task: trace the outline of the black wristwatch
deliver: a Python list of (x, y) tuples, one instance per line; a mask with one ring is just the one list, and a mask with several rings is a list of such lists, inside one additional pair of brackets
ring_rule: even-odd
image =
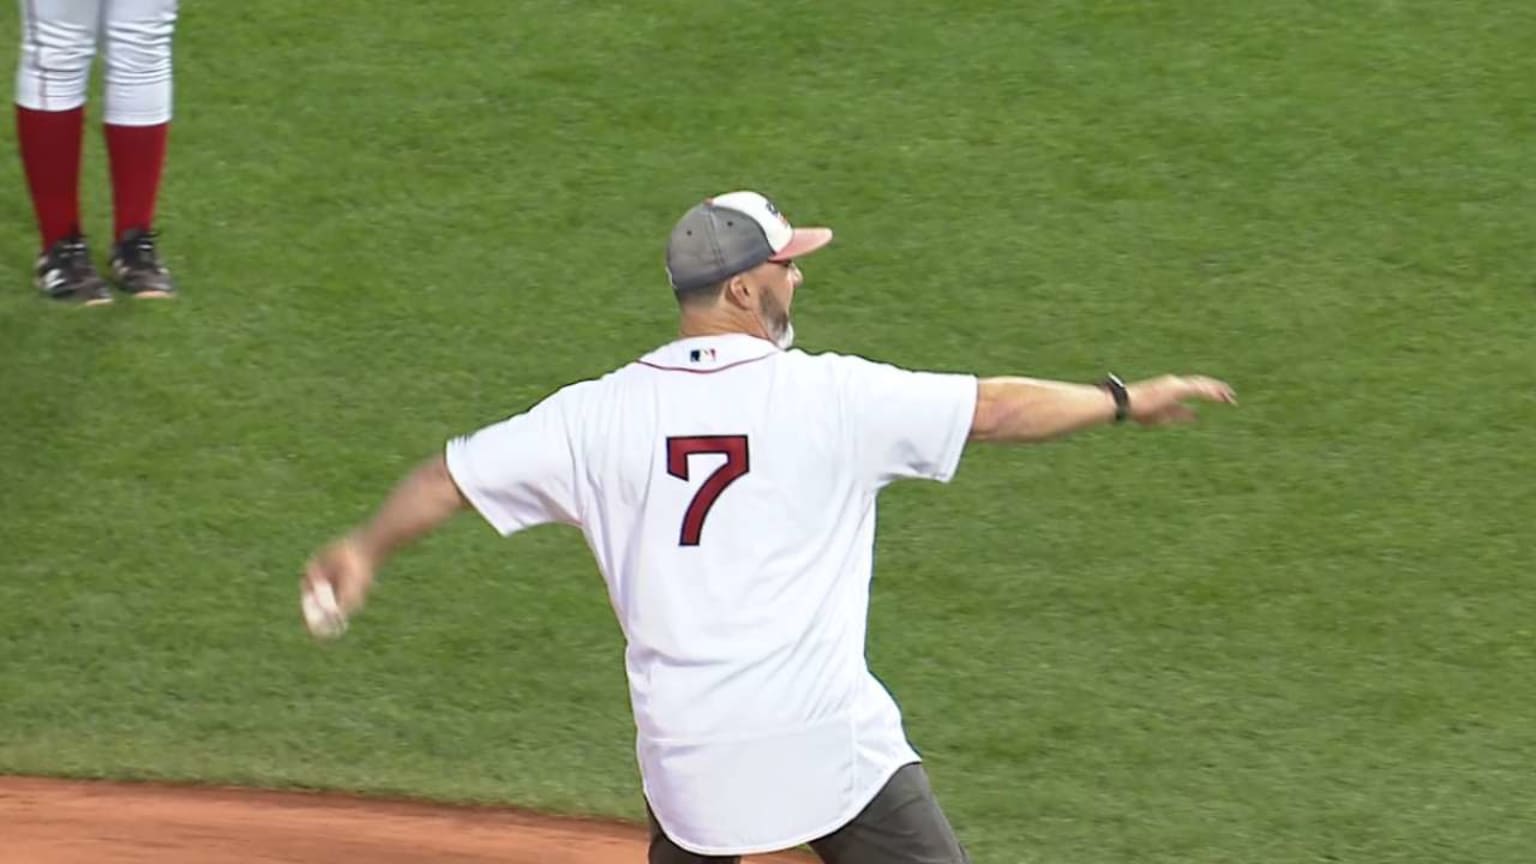
[(1130, 401), (1126, 383), (1118, 376), (1110, 372), (1104, 380), (1100, 382), (1100, 386), (1108, 391), (1114, 400), (1115, 406), (1114, 422), (1118, 424), (1124, 422), (1129, 414)]

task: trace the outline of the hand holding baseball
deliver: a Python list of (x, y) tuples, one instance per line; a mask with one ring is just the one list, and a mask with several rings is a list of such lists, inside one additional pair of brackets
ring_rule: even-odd
[(1184, 376), (1166, 375), (1156, 378), (1137, 382), (1128, 386), (1130, 419), (1140, 424), (1151, 426), (1192, 422), (1197, 416), (1188, 402), (1202, 401), (1236, 405), (1236, 397), (1232, 387), (1223, 381), (1204, 376)]
[(301, 607), (306, 625), (312, 634), (320, 638), (336, 638), (345, 631), (348, 617), (362, 606), (374, 578), (374, 564), (358, 543), (351, 538), (342, 538), (324, 547), (308, 562), (301, 584)]

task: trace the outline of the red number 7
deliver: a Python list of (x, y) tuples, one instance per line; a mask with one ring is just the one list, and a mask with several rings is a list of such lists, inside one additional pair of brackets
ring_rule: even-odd
[(685, 481), (689, 479), (689, 458), (697, 454), (724, 454), (727, 460), (707, 478), (694, 496), (685, 513), (680, 534), (680, 546), (698, 546), (705, 519), (719, 496), (729, 485), (749, 471), (748, 438), (741, 435), (716, 436), (668, 437), (667, 442), (668, 474)]

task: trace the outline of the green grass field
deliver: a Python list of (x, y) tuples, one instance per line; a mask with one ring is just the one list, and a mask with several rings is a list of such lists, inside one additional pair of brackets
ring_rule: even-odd
[[(971, 451), (953, 487), (898, 486), (883, 498), (870, 661), (897, 696), (949, 812), (979, 862), (1390, 862), (1524, 864), (1536, 846), (1536, 624), (1536, 455), (1536, 112), (1536, 5), (1488, 0), (997, 2), (443, 2), (420, 4), (267, 0), (258, 13), (227, 3), (187, 3), (177, 38), (177, 117), (162, 211), (165, 251), (186, 292), (181, 303), (73, 311), (44, 305), (28, 286), (36, 239), (16, 157), (0, 165), (0, 772), (330, 787), (633, 817), (641, 813), (617, 627), (578, 533), (544, 528), (504, 542), (469, 516), (398, 560), (346, 640), (317, 647), (298, 622), (296, 577), (310, 549), (367, 512), (408, 467), (456, 434), (522, 409), (559, 384), (611, 369), (672, 336), (661, 248), (673, 220), (700, 196), (742, 186), (769, 191), (796, 221), (835, 225), (839, 243), (810, 261), (795, 311), (802, 343), (920, 367), (1067, 378), (1198, 370), (1230, 378), (1244, 402), (1187, 431), (1108, 430), (1033, 449)], [(110, 221), (99, 136), (88, 143), (88, 231), (104, 240)], [(0, 45), (16, 50), (14, 12), (0, 20)]]

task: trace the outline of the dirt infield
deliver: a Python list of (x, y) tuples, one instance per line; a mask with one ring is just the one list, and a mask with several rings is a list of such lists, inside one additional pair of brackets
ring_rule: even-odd
[[(487, 808), (460, 808), (329, 795), (49, 780), (0, 777), (0, 862), (7, 864), (310, 864), (422, 864), (427, 861), (452, 864), (643, 864), (646, 859), (646, 833), (637, 827), (592, 821), (548, 818), (529, 813)], [(809, 858), (786, 854), (748, 858), (755, 864), (806, 864)]]

